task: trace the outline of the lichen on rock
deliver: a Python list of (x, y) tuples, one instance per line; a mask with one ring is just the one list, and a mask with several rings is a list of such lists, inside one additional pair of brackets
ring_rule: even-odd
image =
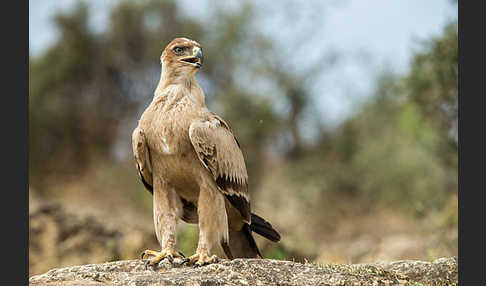
[(230, 260), (224, 259), (220, 262), (202, 267), (174, 267), (163, 261), (157, 269), (147, 268), (142, 260), (126, 260), (53, 269), (43, 274), (30, 277), (29, 285), (139, 285), (143, 286), (154, 285), (422, 285), (458, 285), (457, 257), (438, 259), (432, 262), (408, 260), (386, 263), (339, 265), (317, 265), (309, 263), (305, 264), (289, 261), (265, 259), (238, 259)]

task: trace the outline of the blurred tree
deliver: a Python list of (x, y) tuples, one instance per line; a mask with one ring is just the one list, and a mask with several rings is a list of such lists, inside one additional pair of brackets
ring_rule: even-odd
[(297, 71), (284, 67), (282, 63), (285, 59), (279, 59), (279, 57), (285, 58), (285, 56), (280, 56), (272, 55), (267, 57), (265, 63), (266, 75), (270, 81), (274, 81), (278, 87), (277, 91), (281, 98), (288, 106), (288, 113), (284, 116), (282, 120), (292, 139), (292, 144), (286, 153), (287, 159), (294, 160), (301, 158), (309, 149), (304, 142), (301, 127), (307, 111), (315, 105), (312, 89), (312, 83), (320, 77), (331, 67), (336, 63), (337, 55), (332, 53), (324, 53), (321, 58), (303, 70)]
[(375, 206), (384, 203), (391, 204), (418, 215), (423, 215), (432, 211), (442, 209), (450, 197), (448, 192), (457, 193), (457, 143), (450, 135), (450, 130), (457, 118), (457, 30), (454, 24), (446, 26), (443, 34), (424, 47), (413, 59), (411, 71), (405, 76), (398, 76), (386, 70), (378, 80), (376, 91), (356, 114), (341, 124), (336, 130), (329, 132), (305, 155), (289, 165), (289, 179), (295, 187), (303, 190), (321, 188), (321, 200), (317, 201), (314, 193), (309, 192), (301, 194), (303, 200), (314, 206), (316, 213), (335, 194), (359, 196), (364, 206)]
[(410, 74), (405, 78), (404, 87), (411, 101), (415, 102), (424, 116), (430, 119), (439, 131), (442, 136), (449, 139), (444, 141), (438, 150), (443, 162), (451, 167), (457, 167), (457, 143), (458, 89), (458, 36), (457, 23), (450, 23), (445, 29), (444, 34), (440, 37), (427, 41), (423, 52), (417, 54), (413, 60)]
[(423, 112), (434, 118), (440, 125), (440, 127), (446, 130), (452, 127), (453, 121), (457, 120), (457, 105), (458, 91), (457, 87), (458, 75), (458, 69), (457, 65), (458, 57), (458, 42), (457, 25), (453, 23), (446, 27), (445, 34), (441, 37), (427, 42), (425, 51), (416, 55), (412, 64), (412, 70), (407, 79), (407, 83), (411, 99), (422, 106)]
[[(99, 149), (105, 153), (113, 137), (113, 117), (109, 114), (101, 111), (116, 109), (116, 105), (108, 107), (95, 101), (102, 99), (99, 90), (94, 83), (101, 78), (112, 80), (113, 73), (100, 67), (98, 63), (103, 59), (99, 57), (100, 41), (87, 29), (88, 11), (86, 5), (80, 3), (71, 15), (57, 14), (54, 20), (61, 33), (60, 40), (39, 59), (31, 60), (29, 65), (30, 79), (30, 93), (29, 97), (30, 123), (30, 175), (31, 183), (40, 184), (46, 179), (46, 175), (61, 172), (69, 174), (87, 166), (89, 152)], [(107, 95), (103, 94), (104, 97), (110, 98), (117, 93), (112, 91)]]

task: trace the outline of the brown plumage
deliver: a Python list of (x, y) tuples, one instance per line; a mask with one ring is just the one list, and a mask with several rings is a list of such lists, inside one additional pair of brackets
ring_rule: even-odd
[(156, 256), (148, 262), (153, 266), (165, 257), (181, 256), (175, 249), (175, 232), (177, 221), (181, 219), (189, 223), (198, 223), (200, 231), (197, 252), (185, 261), (200, 265), (218, 261), (216, 256), (210, 256), (211, 247), (216, 243), (220, 243), (228, 258), (243, 257), (262, 258), (252, 235), (254, 231), (273, 241), (279, 241), (280, 237), (268, 222), (251, 212), (248, 188), (248, 177), (244, 158), (239, 145), (229, 125), (219, 116), (207, 109), (204, 94), (195, 78), (195, 74), (204, 62), (200, 43), (184, 38), (175, 38), (164, 50), (161, 57), (162, 70), (160, 81), (155, 91), (153, 100), (142, 115), (132, 135), (132, 143), (137, 169), (143, 184), (153, 195), (154, 224), (157, 238), (161, 245), (161, 252), (146, 250), (141, 256)]

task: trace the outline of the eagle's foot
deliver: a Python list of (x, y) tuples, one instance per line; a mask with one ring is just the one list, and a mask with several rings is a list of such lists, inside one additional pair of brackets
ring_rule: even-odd
[(170, 263), (174, 263), (174, 258), (180, 258), (185, 260), (185, 256), (180, 252), (174, 250), (174, 249), (170, 248), (167, 248), (163, 249), (159, 252), (151, 250), (147, 250), (143, 251), (141, 255), (141, 259), (145, 259), (146, 257), (153, 256), (153, 258), (146, 261), (145, 265), (146, 269), (149, 265), (150, 266), (154, 268), (160, 261), (166, 258), (168, 259)]
[(219, 258), (215, 255), (209, 256), (207, 253), (203, 252), (201, 253), (197, 253), (185, 259), (183, 263), (187, 263), (187, 265), (193, 265), (196, 267), (198, 267), (206, 265), (213, 263), (217, 263), (219, 262)]

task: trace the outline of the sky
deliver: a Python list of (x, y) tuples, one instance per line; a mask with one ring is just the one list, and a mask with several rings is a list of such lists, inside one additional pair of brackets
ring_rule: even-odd
[[(338, 64), (334, 73), (329, 73), (321, 80), (326, 83), (326, 92), (318, 92), (317, 104), (322, 107), (324, 116), (327, 121), (337, 123), (350, 114), (359, 98), (365, 96), (371, 92), (379, 72), (388, 67), (400, 74), (406, 73), (413, 54), (421, 48), (421, 41), (440, 34), (447, 23), (452, 20), (457, 20), (457, 5), (452, 5), (449, 0), (340, 0), (314, 1), (321, 4), (322, 9), (315, 9), (320, 6), (310, 5), (313, 1), (283, 1), (278, 5), (260, 6), (263, 2), (254, 0), (259, 4), (257, 11), (262, 15), (261, 29), (283, 45), (298, 45), (300, 41), (307, 40), (317, 42), (323, 49), (340, 51), (348, 56)], [(56, 11), (68, 11), (78, 0), (29, 0), (29, 56), (37, 56), (47, 49), (58, 37), (58, 32), (50, 19)], [(119, 2), (115, 0), (106, 0), (102, 1), (88, 0), (92, 15), (91, 26), (95, 31), (102, 31), (106, 25), (110, 7)], [(191, 16), (208, 17), (212, 1), (200, 1), (180, 0), (186, 8), (183, 13)], [(294, 5), (296, 9), (283, 9), (291, 12), (284, 15), (279, 9), (284, 5)], [(230, 10), (237, 1), (224, 1)], [(301, 30), (310, 31), (312, 34), (298, 34)]]

